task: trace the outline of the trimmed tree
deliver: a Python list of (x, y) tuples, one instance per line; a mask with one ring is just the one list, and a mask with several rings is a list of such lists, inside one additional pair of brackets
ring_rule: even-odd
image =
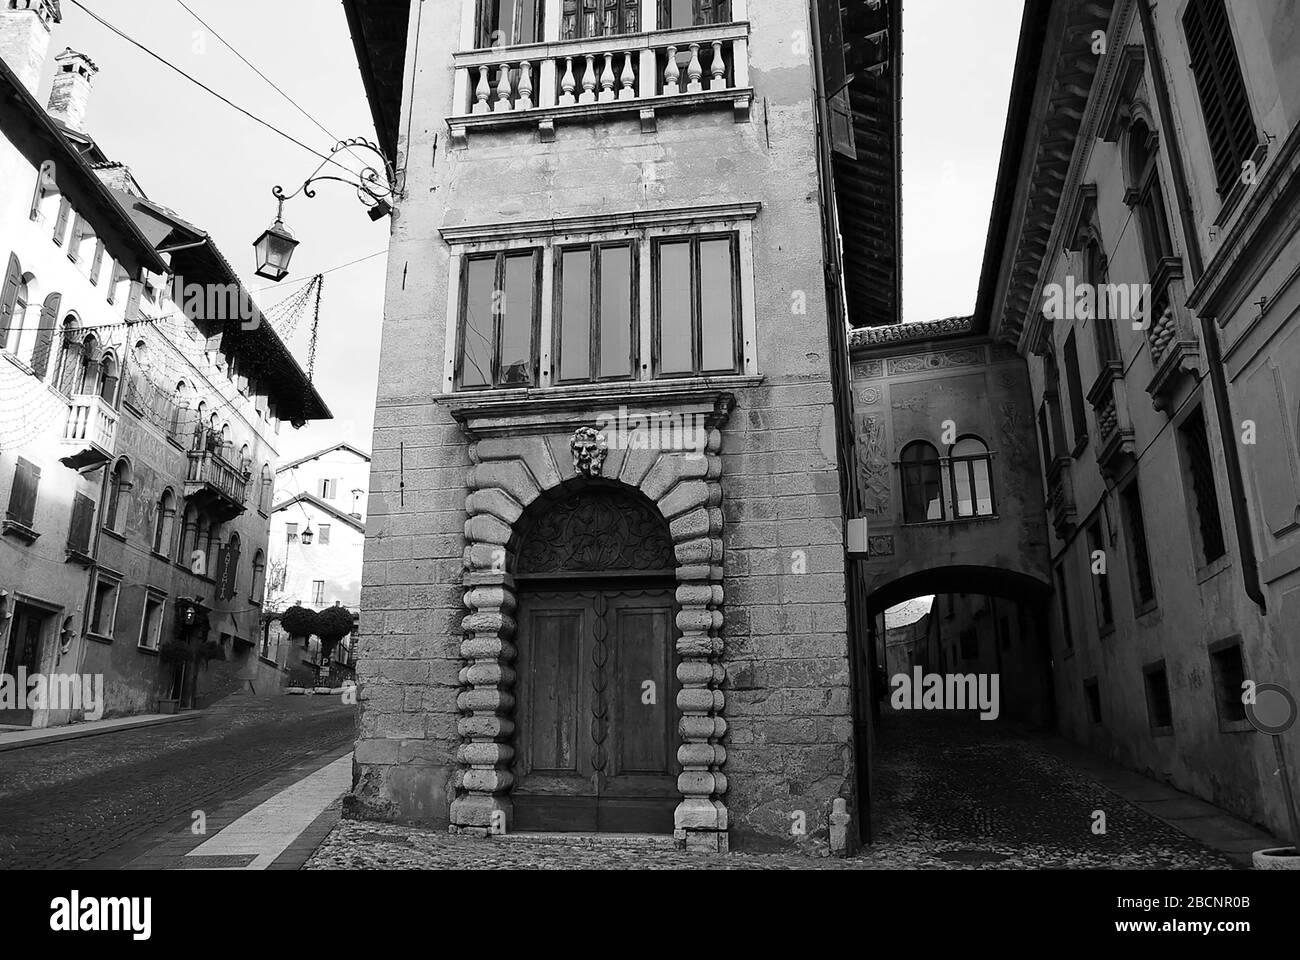
[(317, 632), (318, 620), (318, 614), (314, 611), (298, 605), (294, 605), (285, 610), (280, 618), (282, 628), (293, 639), (305, 641)]
[(314, 633), (321, 639), (321, 663), (327, 665), (333, 651), (342, 640), (352, 632), (354, 624), (352, 613), (346, 608), (341, 606), (334, 606), (321, 611), (317, 616), (317, 625)]

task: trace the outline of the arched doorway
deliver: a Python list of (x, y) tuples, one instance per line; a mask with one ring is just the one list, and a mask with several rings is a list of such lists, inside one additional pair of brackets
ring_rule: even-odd
[(632, 833), (672, 833), (674, 810), (682, 798), (678, 788), (676, 561), (669, 526), (655, 506), (638, 491), (609, 480), (575, 480), (545, 493), (520, 517), (510, 550), (518, 592), (513, 788), (514, 830)]

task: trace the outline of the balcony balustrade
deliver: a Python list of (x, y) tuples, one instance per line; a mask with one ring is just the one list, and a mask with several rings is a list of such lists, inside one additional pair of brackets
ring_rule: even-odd
[(1056, 533), (1062, 539), (1066, 539), (1077, 523), (1077, 509), (1074, 496), (1071, 468), (1073, 461), (1070, 457), (1058, 457), (1050, 465), (1047, 476), (1049, 513)]
[(1099, 376), (1088, 394), (1087, 400), (1094, 410), (1099, 439), (1097, 454), (1098, 464), (1104, 476), (1114, 479), (1123, 473), (1125, 466), (1136, 459), (1135, 432), (1132, 425), (1122, 364), (1119, 360), (1104, 364)]
[(244, 513), (247, 508), (247, 495), (250, 475), (247, 465), (235, 465), (218, 450), (191, 450), (188, 455), (189, 463), (185, 486), (185, 496), (201, 510), (209, 513), (223, 523)]
[(61, 443), (72, 452), (60, 459), (62, 463), (79, 472), (88, 472), (111, 460), (114, 455), (119, 414), (110, 404), (99, 396), (89, 395), (74, 395), (70, 400), (65, 427)]
[(581, 119), (614, 112), (639, 112), (644, 132), (654, 131), (657, 109), (730, 103), (738, 123), (748, 120), (753, 91), (749, 79), (747, 21), (625, 35), (502, 47), (456, 53), (453, 58), (455, 73), (453, 114), (448, 120), (454, 144), (465, 145), (469, 131), (512, 124), (537, 124), (542, 140), (553, 140), (557, 119)]

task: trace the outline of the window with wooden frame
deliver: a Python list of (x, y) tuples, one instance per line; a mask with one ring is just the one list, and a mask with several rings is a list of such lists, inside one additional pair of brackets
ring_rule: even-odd
[[(1087, 529), (1088, 567), (1092, 578), (1097, 622), (1099, 633), (1107, 633), (1114, 628), (1114, 616), (1108, 569), (1109, 556), (1105, 548), (1105, 542), (1100, 521), (1093, 521)], [(1097, 554), (1101, 554), (1100, 563)]]
[(564, 0), (561, 24), (561, 39), (566, 40), (637, 33), (641, 30), (641, 0)]
[(540, 42), (543, 38), (545, 0), (478, 0), (477, 48), (487, 48)]
[(900, 459), (905, 523), (920, 523), (945, 520), (942, 485), (942, 468), (937, 449), (927, 441), (917, 441), (910, 444), (902, 451)]
[(70, 203), (66, 198), (61, 198), (52, 238), (56, 245), (63, 246), (67, 237), (67, 228), (72, 215), (72, 208)]
[(1114, 316), (1108, 290), (1108, 266), (1099, 232), (1091, 232), (1085, 244), (1083, 254), (1086, 282), (1092, 289), (1095, 307), (1092, 319), (1099, 360), (1103, 364), (1122, 360), (1115, 332), (1115, 325), (1119, 318)]
[(75, 493), (66, 547), (70, 553), (83, 557), (89, 557), (93, 530), (93, 522), (96, 505), (94, 500), (84, 494)]
[(1130, 568), (1134, 593), (1134, 605), (1139, 613), (1145, 613), (1155, 606), (1156, 597), (1153, 571), (1150, 559), (1140, 489), (1136, 478), (1120, 491), (1120, 499), (1126, 527)]
[(1241, 182), (1245, 168), (1260, 142), (1242, 73), (1228, 16), (1225, 0), (1190, 0), (1183, 14), (1183, 25), (1187, 40), (1191, 67), (1201, 105), (1219, 193), (1225, 197)]
[(994, 516), (996, 512), (992, 482), (992, 460), (988, 447), (981, 439), (972, 435), (959, 438), (950, 450), (949, 463), (953, 495), (954, 519), (964, 519)]
[(666, 378), (737, 373), (740, 368), (740, 301), (737, 235), (729, 234), (657, 238), (652, 242), (654, 371), (657, 378)]
[(1218, 499), (1215, 467), (1212, 456), (1203, 407), (1198, 406), (1183, 422), (1178, 429), (1183, 450), (1185, 473), (1191, 481), (1202, 565), (1207, 565), (1224, 556), (1227, 552)]
[(1130, 129), (1128, 136), (1128, 163), (1131, 188), (1129, 199), (1138, 216), (1138, 227), (1148, 271), (1154, 273), (1159, 267), (1163, 259), (1175, 255), (1158, 168), (1157, 139), (1143, 120), (1136, 120)]
[(552, 382), (557, 384), (634, 379), (639, 361), (638, 284), (637, 268), (639, 263), (638, 245), (633, 241), (622, 240), (559, 248), (556, 258), (556, 290)]
[(1077, 457), (1079, 452), (1087, 445), (1088, 439), (1087, 417), (1085, 407), (1085, 396), (1082, 385), (1075, 331), (1071, 330), (1066, 340), (1063, 353), (1074, 438), (1073, 456)]
[(457, 388), (467, 390), (536, 386), (539, 365), (538, 347), (540, 316), (541, 255), (538, 248), (467, 255), (462, 264), (460, 316), (458, 322)]
[(731, 0), (658, 0), (658, 25), (661, 29), (697, 26), (730, 22), (732, 17)]

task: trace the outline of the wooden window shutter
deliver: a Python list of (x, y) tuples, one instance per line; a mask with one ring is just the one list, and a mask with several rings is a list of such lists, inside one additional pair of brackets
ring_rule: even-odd
[(1183, 21), (1191, 59), (1191, 66), (1202, 107), (1219, 193), (1228, 194), (1240, 180), (1244, 165), (1251, 157), (1258, 143), (1258, 137), (1236, 50), (1224, 0), (1191, 0), (1184, 14)]
[(56, 244), (62, 246), (65, 242), (67, 227), (72, 212), (71, 206), (68, 200), (65, 198), (61, 200), (58, 214), (54, 230), (53, 239)]
[(14, 480), (7, 514), (7, 518), (30, 528), (34, 521), (35, 508), (41, 471), (35, 465), (20, 457), (16, 464)]
[(90, 282), (94, 285), (98, 284), (105, 252), (105, 248), (103, 240), (97, 238), (90, 273)]
[(44, 302), (40, 318), (37, 335), (32, 355), (31, 366), (38, 379), (44, 379), (48, 370), (50, 356), (56, 333), (57, 321), (61, 306), (61, 294), (55, 293), (48, 296)]
[(95, 504), (92, 499), (78, 492), (75, 496), (68, 541), (68, 549), (84, 554), (89, 554)]
[(21, 265), (16, 255), (11, 253), (2, 287), (0, 287), (0, 349), (6, 343), (16, 303), (18, 289), (21, 283), (22, 273)]

